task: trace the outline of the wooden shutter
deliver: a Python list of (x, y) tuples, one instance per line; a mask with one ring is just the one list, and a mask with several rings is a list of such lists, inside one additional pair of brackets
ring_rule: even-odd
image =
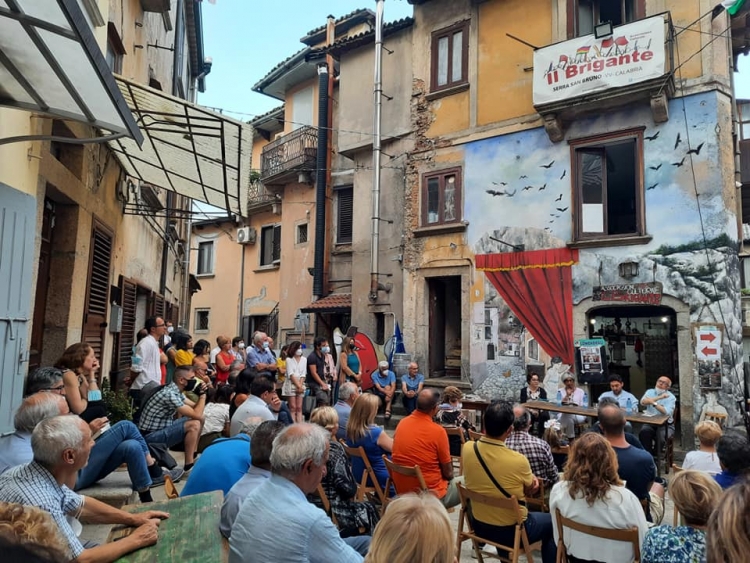
[(159, 294), (153, 293), (153, 316), (162, 318), (166, 323), (165, 312), (165, 306), (164, 297)]
[(338, 202), (337, 211), (338, 209), (337, 228), (337, 243), (351, 243), (353, 234), (353, 189), (352, 187), (337, 190)]
[(125, 278), (121, 279), (122, 307), (122, 326), (118, 346), (118, 353), (117, 370), (120, 371), (128, 370), (130, 366), (132, 350), (135, 341), (136, 327), (136, 315), (137, 285)]
[(109, 294), (112, 245), (113, 238), (111, 232), (98, 221), (94, 221), (91, 240), (90, 256), (87, 291), (84, 313), (83, 326), (83, 341), (92, 346), (97, 356), (101, 361), (104, 343)]
[(281, 225), (277, 225), (273, 227), (272, 259), (273, 262), (280, 261), (281, 255)]

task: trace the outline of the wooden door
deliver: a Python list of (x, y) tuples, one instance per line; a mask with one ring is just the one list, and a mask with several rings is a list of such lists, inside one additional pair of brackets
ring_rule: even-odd
[(50, 277), (50, 270), (52, 235), (54, 224), (54, 203), (47, 198), (44, 205), (37, 279), (35, 294), (34, 311), (30, 344), (29, 367), (30, 373), (41, 365), (41, 360), (43, 349), (44, 325), (47, 306), (47, 300)]
[(440, 278), (428, 279), (429, 295), (429, 376), (434, 377), (441, 377), (445, 375), (445, 302), (446, 298), (444, 281)]
[(109, 299), (110, 277), (113, 238), (111, 232), (103, 225), (95, 220), (92, 230), (87, 292), (84, 310), (83, 327), (83, 340), (93, 347), (97, 357), (101, 362), (107, 323), (107, 315)]

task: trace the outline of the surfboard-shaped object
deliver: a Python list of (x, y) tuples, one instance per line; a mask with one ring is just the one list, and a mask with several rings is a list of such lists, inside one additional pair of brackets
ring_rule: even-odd
[(368, 335), (359, 331), (354, 334), (354, 340), (355, 344), (358, 349), (358, 354), (360, 359), (362, 375), (361, 388), (366, 391), (373, 386), (371, 374), (378, 369), (378, 364), (381, 359), (385, 359), (383, 352), (376, 346)]

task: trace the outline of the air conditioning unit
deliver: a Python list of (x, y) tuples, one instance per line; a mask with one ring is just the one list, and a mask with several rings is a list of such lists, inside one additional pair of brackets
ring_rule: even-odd
[(255, 244), (257, 239), (257, 232), (255, 228), (249, 227), (244, 227), (237, 230), (236, 237), (238, 244)]

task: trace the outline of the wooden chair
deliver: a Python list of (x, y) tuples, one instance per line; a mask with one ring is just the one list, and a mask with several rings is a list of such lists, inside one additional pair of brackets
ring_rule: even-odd
[[(676, 506), (675, 504), (673, 512), (673, 525), (676, 526), (679, 524), (679, 517), (680, 515)], [(682, 471), (683, 469), (675, 464), (672, 464), (672, 469), (675, 475)]]
[(320, 499), (322, 503), (324, 510), (329, 516), (336, 527), (339, 528), (339, 525), (335, 515), (332, 511), (330, 502), (322, 486), (322, 484), (318, 484), (316, 492)]
[(176, 487), (174, 482), (169, 474), (165, 474), (165, 478), (164, 487), (165, 493), (168, 499), (175, 499), (179, 497), (179, 493)]
[[(411, 467), (397, 464), (391, 461), (387, 456), (383, 455), (383, 458), (389, 474), (389, 478), (386, 484), (386, 490), (389, 490), (392, 484), (397, 495), (418, 491), (423, 492), (429, 491), (420, 468), (418, 465)], [(394, 474), (398, 474), (416, 480), (419, 486), (419, 489), (401, 490), (397, 487), (393, 478)]]
[[(534, 559), (523, 522), (523, 515), (516, 497), (503, 498), (485, 495), (465, 488), (462, 484), (457, 484), (458, 490), (461, 501), (457, 537), (457, 550), (456, 561), (460, 562), (462, 543), (467, 540), (471, 541), (479, 562), (483, 563), (485, 556), (509, 563), (517, 563), (520, 555), (524, 553), (528, 562), (533, 563)], [(514, 511), (516, 517), (514, 541), (512, 546), (507, 546), (477, 535), (473, 528), (470, 516), (470, 505), (482, 504), (496, 510)], [(504, 557), (484, 552), (480, 546), (480, 542), (508, 552), (509, 556)]]
[(339, 440), (343, 446), (350, 460), (356, 457), (362, 460), (364, 468), (361, 481), (358, 485), (358, 491), (355, 500), (361, 502), (365, 500), (367, 496), (372, 496), (374, 493), (374, 500), (384, 506), (386, 501), (386, 496), (383, 490), (380, 486), (376, 475), (362, 446), (354, 448), (347, 445), (344, 440)]
[[(450, 440), (450, 436), (455, 436), (459, 437), (462, 450), (465, 443), (465, 436), (463, 428), (457, 427), (445, 427), (446, 432)], [(462, 455), (456, 456), (451, 455), (452, 460), (454, 469), (454, 475), (457, 468), (459, 470), (458, 475), (463, 475), (463, 468)]]
[(580, 533), (614, 541), (628, 542), (632, 544), (634, 556), (634, 563), (640, 563), (641, 558), (638, 527), (634, 527), (626, 529), (613, 529), (581, 524), (573, 520), (563, 517), (558, 509), (556, 509), (555, 516), (557, 523), (558, 537), (559, 535), (557, 550), (557, 563), (567, 563), (568, 559), (567, 552), (564, 541), (564, 527), (577, 531)]
[(477, 432), (472, 430), (468, 430), (468, 432), (470, 440), (476, 441), (480, 439), (484, 434), (480, 432)]
[(549, 507), (547, 501), (545, 487), (543, 479), (539, 479), (539, 489), (534, 496), (526, 496), (526, 500), (527, 506), (531, 507), (532, 506), (537, 508), (539, 512), (549, 513)]
[(717, 423), (722, 428), (724, 428), (727, 420), (727, 414), (723, 413), (706, 412), (705, 416), (705, 420), (709, 420)]

